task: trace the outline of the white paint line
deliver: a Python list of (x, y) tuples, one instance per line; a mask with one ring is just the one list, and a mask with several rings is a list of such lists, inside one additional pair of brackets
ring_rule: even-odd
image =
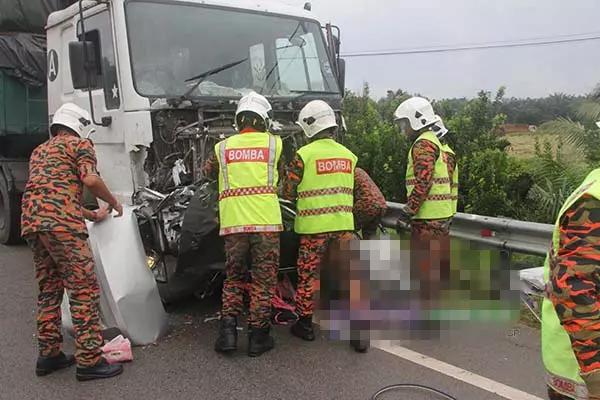
[(405, 347), (389, 343), (377, 342), (373, 341), (371, 345), (396, 356), (427, 368), (442, 374), (464, 382), (476, 387), (510, 400), (546, 400), (503, 384), (473, 373), (469, 371), (427, 356), (409, 349)]
[[(510, 400), (546, 400), (544, 399), (476, 374), (469, 371), (441, 361), (414, 351), (399, 345), (394, 345), (389, 341), (371, 341), (372, 346), (403, 359), (427, 368), (439, 373), (467, 383), (478, 388)], [(320, 320), (314, 322), (320, 325)]]

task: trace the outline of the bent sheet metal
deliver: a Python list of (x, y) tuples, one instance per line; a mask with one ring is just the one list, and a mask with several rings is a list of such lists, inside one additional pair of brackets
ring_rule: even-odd
[[(143, 248), (133, 207), (124, 206), (123, 216), (119, 218), (113, 217), (98, 223), (88, 223), (89, 241), (94, 255), (96, 271), (101, 289), (101, 312), (103, 324), (109, 328), (118, 327), (133, 345), (146, 345), (154, 342), (165, 334), (168, 328), (168, 316), (161, 301), (152, 271), (148, 267), (146, 255)], [(63, 327), (72, 335), (71, 315), (69, 309), (68, 294), (64, 294), (62, 306)]]

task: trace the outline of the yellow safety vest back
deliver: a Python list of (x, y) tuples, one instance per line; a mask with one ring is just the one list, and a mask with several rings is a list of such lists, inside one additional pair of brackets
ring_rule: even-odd
[[(587, 389), (584, 381), (580, 376), (580, 368), (572, 348), (569, 335), (561, 324), (551, 300), (545, 297), (542, 304), (542, 337), (541, 341), (543, 362), (547, 373), (547, 384), (556, 391), (566, 396), (579, 400), (587, 399)], [(584, 194), (588, 194), (600, 200), (600, 169), (596, 169), (590, 173), (579, 187), (571, 194), (562, 207), (556, 220), (552, 239), (551, 248), (546, 258), (544, 266), (544, 278), (546, 285), (550, 285), (550, 268), (553, 263), (559, 248), (560, 231), (559, 227), (562, 215)]]
[(457, 210), (458, 196), (458, 182), (459, 170), (458, 163), (456, 159), (456, 155), (452, 148), (446, 143), (442, 143), (442, 152), (448, 153), (453, 155), (455, 160), (455, 167), (453, 173), (451, 185), (451, 189), (453, 208), (453, 214), (456, 214)]
[(304, 163), (303, 178), (298, 187), (297, 214), (295, 221), (295, 231), (299, 234), (315, 234), (342, 231), (354, 231), (353, 207), (354, 171), (358, 158), (348, 149), (331, 138), (317, 140), (304, 146), (297, 151)]
[(411, 194), (417, 181), (413, 169), (412, 153), (414, 145), (419, 141), (425, 139), (431, 141), (440, 149), (440, 153), (435, 163), (432, 185), (426, 199), (421, 206), (418, 212), (413, 218), (424, 220), (449, 218), (453, 216), (453, 206), (451, 184), (448, 172), (447, 165), (444, 161), (441, 142), (433, 132), (427, 131), (419, 136), (412, 145), (408, 157), (408, 163), (405, 180), (407, 192), (407, 197)]
[(235, 135), (216, 144), (215, 150), (219, 164), (219, 202), (220, 236), (241, 233), (278, 232), (283, 231), (281, 211), (277, 194), (277, 187), (279, 176), (277, 167), (282, 151), (282, 142), (280, 137), (264, 132), (253, 132)]

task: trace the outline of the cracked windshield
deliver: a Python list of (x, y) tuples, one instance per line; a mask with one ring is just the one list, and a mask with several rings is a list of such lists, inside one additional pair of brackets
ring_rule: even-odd
[(195, 5), (137, 2), (127, 3), (128, 30), (135, 87), (139, 94), (148, 97), (174, 97), (227, 96), (238, 97), (254, 90), (266, 96), (292, 97), (311, 92), (339, 92), (327, 55), (320, 25), (311, 21), (239, 11), (224, 10)]

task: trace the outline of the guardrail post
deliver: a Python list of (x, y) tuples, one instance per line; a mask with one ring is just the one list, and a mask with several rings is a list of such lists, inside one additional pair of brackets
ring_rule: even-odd
[(502, 271), (510, 271), (511, 267), (511, 257), (512, 253), (508, 250), (502, 249), (504, 250), (500, 250), (500, 267)]

